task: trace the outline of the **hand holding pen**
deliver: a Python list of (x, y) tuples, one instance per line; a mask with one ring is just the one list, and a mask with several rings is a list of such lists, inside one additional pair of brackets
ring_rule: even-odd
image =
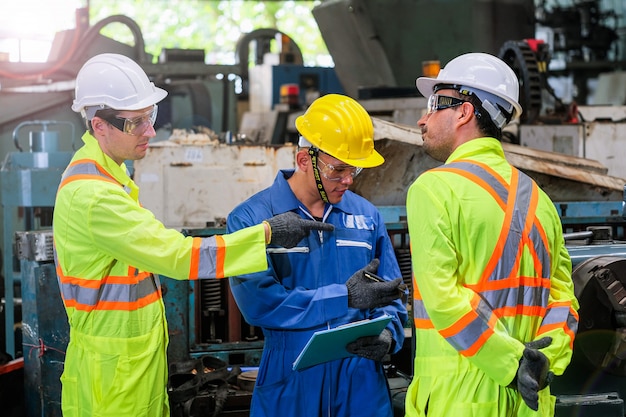
[(391, 281), (387, 281), (376, 275), (379, 264), (379, 260), (374, 258), (367, 266), (356, 272), (351, 277), (346, 283), (348, 290), (348, 306), (353, 308), (364, 309), (375, 308), (388, 305), (405, 294), (407, 288), (400, 277)]

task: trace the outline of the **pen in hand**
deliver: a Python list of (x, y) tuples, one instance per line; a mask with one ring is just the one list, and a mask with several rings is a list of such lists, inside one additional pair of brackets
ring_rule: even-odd
[[(369, 279), (376, 282), (385, 282), (385, 280), (381, 277), (377, 275), (367, 271), (364, 271), (364, 276)], [(403, 293), (407, 290), (407, 285), (403, 283), (398, 286), (398, 290)]]

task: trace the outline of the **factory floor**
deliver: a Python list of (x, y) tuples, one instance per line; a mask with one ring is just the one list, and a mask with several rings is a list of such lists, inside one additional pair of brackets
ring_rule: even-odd
[[(0, 414), (4, 417), (27, 417), (24, 405), (24, 375), (23, 360), (11, 361), (9, 364), (0, 366), (0, 410)], [(391, 392), (394, 412), (394, 417), (400, 417), (404, 416), (404, 400), (409, 381), (408, 377), (401, 372), (397, 372), (388, 379)]]

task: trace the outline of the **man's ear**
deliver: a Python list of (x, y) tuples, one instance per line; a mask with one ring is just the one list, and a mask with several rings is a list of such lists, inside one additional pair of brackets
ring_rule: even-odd
[(468, 102), (464, 102), (460, 107), (460, 114), (459, 118), (463, 121), (463, 124), (467, 123), (475, 117), (476, 117), (474, 113), (474, 106), (470, 103)]
[(305, 172), (311, 167), (311, 159), (308, 153), (308, 149), (300, 149), (296, 154), (296, 165), (298, 169), (299, 170)]
[(107, 122), (99, 117), (93, 117), (91, 121), (92, 131), (93, 129), (94, 133), (98, 133), (102, 134), (103, 131), (106, 127)]

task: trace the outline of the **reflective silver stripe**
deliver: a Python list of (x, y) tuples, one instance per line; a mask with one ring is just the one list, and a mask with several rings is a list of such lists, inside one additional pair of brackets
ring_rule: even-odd
[(309, 253), (310, 251), (309, 247), (299, 246), (295, 246), (297, 247), (286, 249), (288, 248), (278, 247), (269, 247), (266, 249), (266, 253), (271, 254), (275, 254), (296, 253)]
[(413, 302), (413, 312), (414, 318), (419, 319), (425, 319), (430, 320), (430, 318), (427, 313), (422, 299), (414, 299)]
[[(518, 187), (515, 194), (516, 198), (514, 214), (510, 228), (510, 232), (507, 236), (503, 254), (489, 279), (496, 280), (510, 276), (515, 265), (520, 243), (520, 236), (525, 225), (533, 189), (535, 185), (529, 177), (519, 170), (519, 176)], [(485, 181), (505, 203), (509, 200), (509, 190), (489, 172), (477, 165), (466, 162), (453, 162), (441, 168), (456, 168), (473, 174)], [(542, 265), (542, 277), (549, 277), (550, 271), (550, 258), (535, 224), (533, 224), (529, 236), (534, 246), (536, 254)], [(515, 230), (518, 234), (510, 233)]]
[[(94, 162), (81, 162), (73, 165), (67, 168), (62, 177), (61, 183), (66, 180), (76, 175), (97, 175), (107, 179), (115, 181), (115, 179), (100, 170), (97, 165), (94, 160)], [(129, 195), (131, 191), (129, 187), (123, 186), (124, 189)], [(118, 182), (118, 184), (123, 185)]]
[(463, 328), (463, 330), (456, 334), (445, 338), (455, 349), (462, 352), (472, 347), (486, 331), (490, 330), (489, 324), (493, 312), (490, 306), (481, 299), (475, 311), (477, 315), (474, 319)]
[(217, 258), (218, 250), (215, 243), (213, 243), (214, 247), (211, 248), (211, 243), (215, 241), (215, 237), (210, 237), (201, 239), (199, 254), (198, 267), (198, 277), (212, 277), (216, 275), (216, 266), (218, 261)]
[(350, 240), (341, 239), (337, 239), (336, 242), (336, 246), (339, 247), (361, 247), (366, 248), (370, 250), (372, 249), (372, 245), (370, 243), (366, 242)]
[(74, 175), (98, 175), (109, 178), (111, 177), (106, 175), (100, 171), (95, 163), (91, 162), (80, 162), (82, 163), (75, 164), (67, 168), (62, 177), (62, 181)]
[(99, 302), (112, 302), (133, 303), (156, 292), (158, 288), (151, 275), (146, 275), (142, 280), (134, 284), (107, 283), (106, 278), (98, 282), (99, 286), (95, 288), (82, 286), (78, 284), (62, 283), (60, 285), (64, 300), (68, 302), (74, 301), (84, 307), (96, 307)]
[(522, 293), (523, 299), (520, 300), (520, 288), (507, 288), (496, 290), (485, 290), (480, 293), (483, 298), (492, 306), (494, 310), (501, 309), (518, 307), (521, 303), (525, 306), (532, 307), (544, 307), (547, 305), (549, 293), (549, 289), (541, 286), (532, 287), (524, 286), (519, 286), (523, 289)]
[[(146, 274), (140, 281), (132, 283), (107, 283), (107, 277), (97, 280), (76, 279), (76, 282), (83, 281), (87, 284), (96, 283), (96, 287), (85, 286), (75, 283), (64, 282), (59, 270), (58, 276), (59, 286), (65, 303), (69, 305), (76, 305), (80, 308), (89, 310), (95, 308), (99, 302), (116, 303), (134, 303), (157, 292), (160, 286), (158, 279), (150, 274)], [(62, 176), (62, 181), (71, 180), (72, 176), (87, 175), (99, 176), (107, 182), (115, 179), (101, 171), (95, 162), (85, 161), (68, 167)], [(54, 252), (55, 264), (59, 266), (56, 246)], [(131, 281), (135, 280), (131, 274), (127, 277), (116, 277), (116, 279), (122, 278)], [(132, 271), (136, 274), (137, 270), (131, 267), (128, 274)], [(131, 192), (128, 187), (124, 187), (127, 193)], [(135, 310), (138, 306), (128, 306)]]
[[(516, 276), (517, 259), (530, 207), (535, 185), (531, 179), (522, 172), (518, 170), (518, 184), (514, 194), (510, 196), (510, 191), (493, 175), (481, 166), (467, 162), (454, 162), (435, 169), (445, 170), (452, 169), (462, 170), (478, 177), (493, 190), (507, 207), (511, 196), (515, 198), (512, 218), (501, 255), (496, 266), (489, 276), (488, 281), (497, 281)], [(462, 351), (470, 349), (487, 329), (489, 320), (494, 311), (508, 308), (515, 308), (522, 304), (523, 306), (545, 308), (548, 302), (549, 289), (542, 286), (526, 286), (522, 285), (495, 290), (486, 290), (478, 292), (482, 299), (476, 311), (482, 319), (478, 317), (465, 326), (462, 330), (455, 334), (446, 338), (457, 350)], [(528, 236), (532, 243), (537, 257), (541, 264), (540, 279), (550, 279), (550, 258), (534, 221)]]
[(529, 233), (529, 236), (533, 242), (536, 255), (541, 263), (542, 267), (541, 273), (543, 277), (549, 277), (551, 273), (551, 259), (542, 239), (537, 227), (534, 223)]
[(569, 306), (558, 306), (549, 308), (542, 322), (542, 326), (560, 325), (565, 324), (569, 329), (575, 333), (578, 327), (578, 321), (575, 316), (571, 314)]

